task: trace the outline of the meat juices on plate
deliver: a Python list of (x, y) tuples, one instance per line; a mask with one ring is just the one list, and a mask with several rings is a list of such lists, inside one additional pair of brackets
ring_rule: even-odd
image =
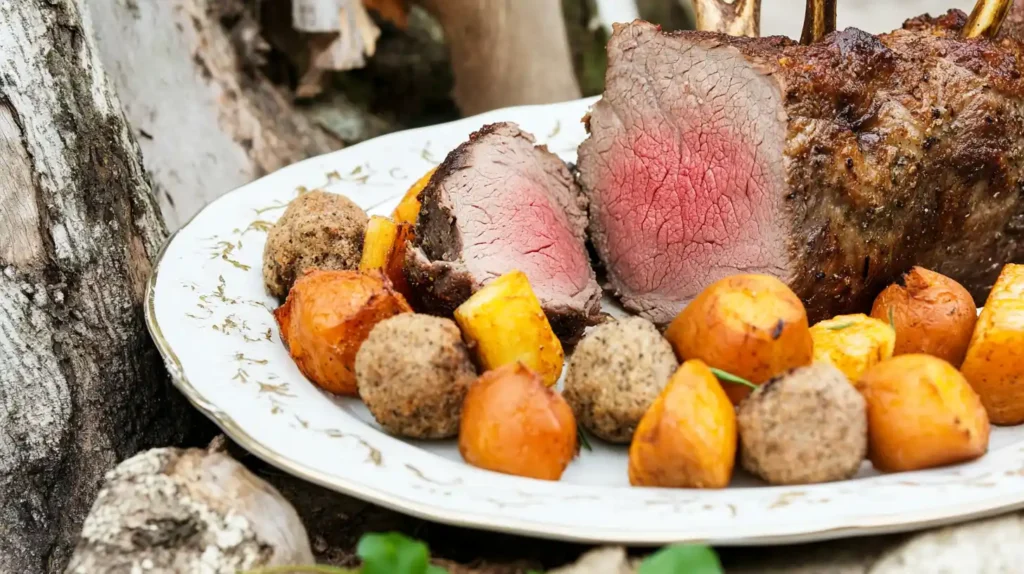
[(580, 181), (589, 199), (591, 238), (625, 307), (663, 325), (705, 287), (726, 275), (764, 272), (784, 280), (805, 302), (811, 322), (866, 308), (880, 290), (916, 263), (958, 280), (981, 302), (1004, 262), (1024, 259), (1024, 196), (1020, 173), (1024, 162), (1024, 72), (1018, 42), (960, 39), (966, 15), (955, 9), (938, 18), (918, 17), (892, 33), (874, 36), (851, 27), (805, 47), (783, 37), (742, 38), (702, 32), (666, 33), (644, 21), (618, 26), (608, 45), (609, 62), (605, 91), (587, 118), (590, 136), (579, 148)]

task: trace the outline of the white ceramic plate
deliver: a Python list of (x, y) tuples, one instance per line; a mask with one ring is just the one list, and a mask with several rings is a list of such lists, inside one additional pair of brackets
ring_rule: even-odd
[(715, 491), (630, 488), (626, 472), (626, 449), (594, 443), (594, 451), (582, 451), (558, 483), (497, 474), (463, 464), (453, 441), (431, 443), (400, 440), (383, 433), (357, 399), (337, 399), (320, 392), (300, 374), (281, 343), (270, 311), (278, 303), (264, 292), (260, 262), (267, 229), (300, 188), (322, 188), (347, 195), (371, 213), (389, 214), (410, 184), (485, 122), (514, 120), (565, 159), (574, 161), (576, 146), (585, 136), (580, 120), (593, 99), (555, 105), (506, 109), (448, 124), (393, 134), (290, 166), (217, 199), (174, 236), (164, 250), (148, 289), (147, 322), (177, 386), (237, 442), (268, 462), (304, 479), (402, 512), (447, 523), (552, 538), (641, 545), (704, 540), (719, 544), (767, 544), (897, 531), (955, 521), (1024, 506), (1024, 428), (994, 428), (989, 454), (977, 462), (943, 469), (879, 476), (867, 464), (855, 479), (837, 483), (795, 487), (768, 487), (740, 474), (729, 489)]

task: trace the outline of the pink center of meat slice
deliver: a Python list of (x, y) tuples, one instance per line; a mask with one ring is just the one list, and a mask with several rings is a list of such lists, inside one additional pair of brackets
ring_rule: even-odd
[(522, 177), (512, 177), (498, 188), (511, 197), (516, 197), (514, 201), (492, 201), (484, 205), (474, 203), (458, 212), (475, 214), (472, 221), (463, 222), (462, 227), (467, 250), (466, 266), (473, 275), (494, 278), (514, 269), (518, 269), (527, 275), (536, 294), (542, 301), (563, 300), (577, 295), (587, 287), (590, 277), (589, 264), (579, 239), (574, 236), (566, 219), (559, 209), (553, 207), (546, 193), (534, 182)]
[(753, 143), (734, 133), (726, 126), (705, 125), (681, 134), (663, 121), (653, 121), (622, 133), (607, 154), (607, 200), (599, 213), (608, 238), (610, 267), (615, 269), (625, 296), (661, 294), (666, 302), (687, 300), (716, 279), (740, 272), (784, 273), (775, 266), (781, 259), (781, 238), (777, 237), (775, 218), (777, 205), (768, 192), (768, 170)]

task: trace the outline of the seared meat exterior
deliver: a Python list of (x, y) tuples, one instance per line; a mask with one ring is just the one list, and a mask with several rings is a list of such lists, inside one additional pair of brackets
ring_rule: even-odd
[(421, 194), (422, 205), (416, 227), (416, 238), (407, 253), (405, 272), (412, 288), (421, 296), (420, 307), (431, 313), (447, 315), (490, 280), (516, 268), (526, 274), (557, 335), (570, 341), (578, 337), (586, 326), (595, 322), (600, 311), (600, 291), (586, 251), (586, 200), (564, 162), (541, 146), (535, 146), (533, 137), (509, 122), (486, 125), (448, 155)]
[(617, 28), (608, 45), (609, 64), (605, 92), (587, 118), (590, 136), (579, 149), (580, 181), (590, 201), (590, 237), (624, 306), (658, 323), (666, 323), (706, 286), (726, 275), (742, 272), (770, 273), (786, 282), (805, 302), (811, 322), (837, 314), (868, 309), (873, 296), (915, 264), (957, 279), (981, 303), (1003, 263), (1024, 260), (1024, 84), (1021, 79), (1020, 44), (1012, 40), (960, 39), (966, 15), (956, 9), (938, 18), (918, 17), (892, 33), (875, 36), (853, 28), (831, 34), (819, 43), (803, 47), (781, 37), (749, 39), (702, 32), (666, 33), (640, 20)]

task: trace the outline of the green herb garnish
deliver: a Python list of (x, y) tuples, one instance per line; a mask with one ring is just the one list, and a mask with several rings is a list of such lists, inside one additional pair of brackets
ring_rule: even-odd
[(593, 450), (584, 430), (577, 423), (577, 432), (578, 442), (580, 443), (581, 447), (588, 451), (592, 451)]
[(892, 306), (888, 307), (888, 317), (890, 326), (895, 330), (894, 318), (894, 314)]
[(845, 329), (853, 325), (854, 323), (852, 320), (847, 322), (838, 324), (837, 325), (827, 326), (826, 329), (832, 331), (837, 331)]
[(719, 379), (726, 382), (744, 385), (756, 390), (757, 386), (745, 379), (732, 374), (720, 369), (711, 367), (710, 369), (713, 374)]

